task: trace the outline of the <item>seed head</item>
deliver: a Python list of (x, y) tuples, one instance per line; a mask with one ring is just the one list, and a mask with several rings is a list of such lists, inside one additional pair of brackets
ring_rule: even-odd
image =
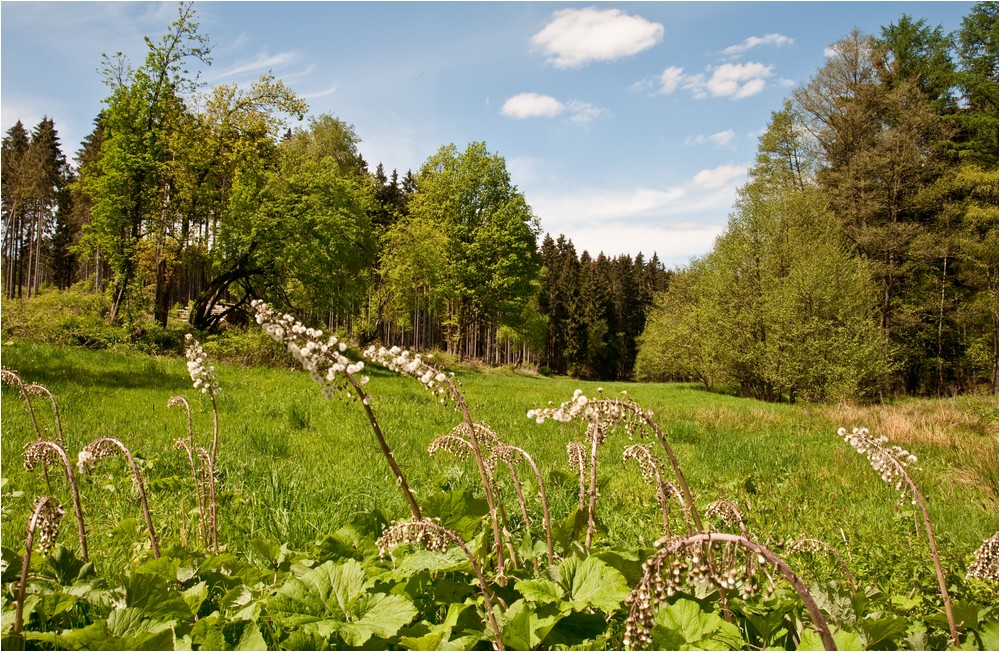
[(64, 514), (64, 510), (58, 502), (52, 497), (39, 497), (35, 503), (34, 514), (36, 514), (33, 525), (35, 531), (38, 535), (39, 548), (45, 555), (53, 547), (58, 535), (61, 519)]
[(430, 551), (446, 552), (451, 543), (446, 530), (442, 527), (439, 517), (419, 520), (397, 522), (390, 526), (378, 540), (377, 544), (382, 557), (390, 554), (392, 549), (401, 545), (411, 543), (420, 545)]
[(59, 455), (49, 442), (42, 440), (36, 440), (25, 445), (23, 453), (24, 465), (29, 472), (33, 471), (40, 464), (59, 464)]
[(1000, 581), (1000, 570), (998, 570), (998, 547), (1000, 547), (1000, 531), (992, 537), (984, 542), (976, 552), (974, 561), (969, 567), (967, 575), (968, 578), (978, 578), (991, 580), (995, 583)]
[(77, 465), (78, 469), (81, 474), (87, 474), (93, 470), (98, 462), (103, 459), (115, 456), (122, 452), (113, 439), (109, 438), (101, 438), (92, 442), (83, 448), (78, 455)]

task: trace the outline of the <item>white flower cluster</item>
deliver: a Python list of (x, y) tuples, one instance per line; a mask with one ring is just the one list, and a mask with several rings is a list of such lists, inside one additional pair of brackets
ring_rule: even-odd
[(425, 362), (420, 354), (414, 354), (409, 351), (396, 346), (389, 348), (371, 345), (362, 354), (371, 361), (382, 365), (395, 372), (412, 377), (418, 380), (435, 396), (440, 397), (440, 402), (444, 404), (453, 391), (449, 380), (454, 377), (454, 373), (446, 374)]
[[(886, 446), (889, 441), (887, 437), (871, 437), (867, 428), (855, 428), (849, 433), (842, 426), (837, 433), (859, 453), (866, 455), (874, 470), (881, 476), (882, 480), (900, 492), (900, 501), (905, 500), (908, 494), (912, 493), (906, 468), (917, 462), (917, 457), (906, 450), (896, 445)], [(916, 505), (916, 499), (912, 497), (912, 503)]]
[[(541, 425), (547, 419), (567, 423), (575, 419), (582, 419), (588, 421), (588, 438), (592, 439), (596, 437), (599, 443), (603, 442), (607, 431), (611, 427), (619, 425), (623, 426), (631, 438), (644, 425), (646, 420), (652, 418), (652, 412), (643, 410), (635, 403), (627, 398), (627, 392), (621, 391), (622, 398), (588, 397), (578, 388), (570, 400), (555, 407), (540, 408), (529, 410), (526, 415)], [(598, 388), (598, 394), (603, 392), (603, 388)]]
[(322, 385), (327, 398), (332, 398), (338, 389), (345, 391), (347, 397), (352, 399), (353, 393), (349, 385), (365, 386), (369, 381), (369, 376), (358, 376), (365, 366), (363, 361), (353, 361), (345, 355), (348, 345), (332, 335), (324, 340), (322, 330), (307, 327), (290, 315), (278, 315), (271, 307), (261, 300), (255, 300), (250, 304), (256, 311), (256, 322), (262, 326), (263, 330), (277, 342), (286, 345), (289, 351), (316, 382)]
[(641, 444), (634, 444), (624, 449), (623, 454), (623, 463), (633, 458), (639, 464), (643, 479), (652, 484), (658, 480), (660, 475), (659, 470), (659, 465), (649, 446)]
[(187, 359), (187, 367), (195, 389), (213, 396), (217, 395), (221, 392), (214, 366), (206, 365), (207, 357), (200, 344), (189, 332), (185, 336), (186, 346), (185, 351)]

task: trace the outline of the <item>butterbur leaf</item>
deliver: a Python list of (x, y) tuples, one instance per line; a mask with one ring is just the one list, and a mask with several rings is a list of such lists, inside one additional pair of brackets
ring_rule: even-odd
[(106, 643), (102, 646), (106, 649), (162, 650), (174, 650), (173, 622), (159, 619), (147, 618), (139, 609), (127, 608), (113, 611), (109, 615), (106, 623), (109, 635), (120, 640), (110, 647)]
[(204, 602), (208, 597), (209, 592), (205, 582), (200, 582), (184, 591), (182, 595), (192, 614), (197, 614)]
[[(838, 650), (861, 650), (866, 648), (863, 639), (856, 633), (845, 629), (841, 629), (833, 632), (834, 641)], [(826, 649), (819, 634), (810, 627), (805, 626), (800, 634), (800, 642), (797, 650), (821, 651)], [(925, 649), (923, 648), (913, 648), (916, 649)]]
[(3, 546), (0, 550), (0, 578), (0, 582), (5, 584), (17, 581), (20, 575), (22, 557), (16, 551)]
[(328, 561), (316, 568), (308, 570), (300, 577), (289, 577), (274, 597), (268, 601), (268, 610), (280, 623), (293, 626), (333, 619), (341, 622), (345, 620), (348, 609), (363, 591), (366, 578), (363, 569), (357, 561), (349, 560), (342, 563)]
[(555, 582), (542, 578), (538, 579), (520, 581), (516, 583), (514, 588), (523, 596), (526, 601), (543, 604), (556, 603), (561, 602), (563, 598), (564, 592), (563, 588)]
[(263, 650), (267, 649), (267, 645), (256, 623), (248, 622), (243, 629), (242, 633), (239, 640), (233, 648), (235, 651), (246, 651)]
[(373, 635), (386, 640), (395, 635), (401, 627), (410, 622), (417, 614), (417, 610), (409, 600), (400, 595), (366, 594), (355, 601), (351, 621), (342, 625), (339, 629), (341, 636), (349, 645), (358, 646), (362, 645)]
[[(38, 616), (44, 625), (55, 617), (72, 609), (79, 600), (78, 596), (56, 591), (52, 593), (44, 594), (35, 608), (35, 612)], [(42, 629), (49, 629), (46, 625)]]
[(56, 546), (45, 560), (44, 567), (46, 572), (50, 572), (61, 586), (68, 586), (79, 580), (94, 575), (94, 567), (92, 563), (78, 559), (72, 551), (60, 544)]
[(123, 582), (126, 594), (126, 603), (127, 607), (138, 609), (146, 616), (166, 620), (174, 618), (180, 621), (189, 621), (193, 619), (193, 613), (181, 593), (172, 589), (166, 580), (156, 575), (142, 574), (127, 576)]
[(543, 606), (535, 607), (529, 604), (524, 600), (519, 600), (512, 604), (503, 616), (503, 641), (508, 648), (519, 650), (526, 650), (536, 648), (563, 616), (555, 606)]
[(882, 618), (865, 618), (859, 621), (865, 641), (865, 648), (870, 649), (884, 642), (893, 642), (907, 633), (908, 622), (905, 618), (893, 616)]
[(472, 568), (464, 551), (457, 547), (453, 547), (444, 553), (428, 551), (421, 548), (413, 551), (405, 556), (401, 561), (398, 567), (403, 573), (404, 577), (422, 570), (428, 570), (432, 572), (457, 572), (472, 573)]
[[(418, 650), (466, 649), (460, 639), (454, 642), (448, 641), (462, 614), (473, 605), (467, 603), (451, 602), (444, 622), (437, 624), (418, 623), (417, 627), (422, 627), (429, 630), (429, 633), (419, 636), (405, 636), (400, 639), (400, 643), (405, 649)], [(473, 639), (471, 645), (480, 639)], [(458, 643), (458, 647), (453, 646)]]
[(653, 647), (657, 649), (684, 650), (698, 649), (703, 650), (726, 650), (742, 648), (745, 644), (740, 631), (736, 626), (726, 621), (713, 612), (705, 612), (698, 603), (688, 599), (681, 599), (660, 609), (654, 617), (654, 627), (651, 633)]
[(580, 610), (591, 607), (610, 613), (616, 610), (631, 592), (622, 574), (595, 557), (589, 557), (582, 561), (575, 557), (569, 557), (560, 564), (559, 570), (562, 585), (568, 592), (570, 601), (575, 609)]
[(300, 626), (324, 639), (338, 631), (349, 645), (360, 646), (374, 634), (386, 638), (395, 634), (401, 626), (410, 621), (417, 613), (411, 602), (401, 595), (365, 594), (366, 577), (362, 566), (354, 559), (340, 563), (329, 561), (299, 577), (290, 577), (266, 606), (268, 611), (279, 625), (289, 627)]
[(474, 536), (483, 519), (488, 513), (488, 505), (485, 499), (478, 498), (463, 489), (455, 491), (443, 492), (435, 494), (422, 504), (422, 509), (428, 517), (440, 517), (442, 526), (458, 534), (463, 540), (468, 541)]

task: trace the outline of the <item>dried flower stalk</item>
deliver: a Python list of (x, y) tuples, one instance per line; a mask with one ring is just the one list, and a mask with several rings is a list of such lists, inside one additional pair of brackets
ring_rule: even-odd
[(46, 496), (37, 499), (32, 515), (29, 520), (26, 543), (16, 601), (15, 618), (11, 634), (15, 639), (20, 639), (23, 625), (23, 611), (26, 589), (26, 582), (29, 571), (35, 533), (38, 532), (40, 550), (44, 553), (51, 549), (58, 535), (59, 526), (64, 510), (54, 498)]
[(83, 511), (77, 481), (72, 464), (63, 447), (52, 441), (40, 440), (26, 446), (23, 453), (24, 465), (28, 471), (33, 471), (40, 461), (43, 465), (48, 462), (62, 463), (65, 471), (67, 481), (70, 486), (78, 528), (78, 532), (81, 549), (81, 556), (84, 561), (89, 561), (89, 553)]
[(150, 512), (144, 484), (138, 467), (132, 454), (126, 446), (118, 439), (109, 437), (103, 437), (93, 441), (81, 450), (78, 456), (77, 466), (81, 474), (87, 474), (95, 468), (99, 460), (121, 454), (125, 456), (129, 463), (133, 474), (133, 479), (137, 487), (141, 507), (150, 536), (151, 547), (154, 558), (159, 558), (160, 554), (156, 535)]
[(504, 540), (497, 513), (497, 503), (491, 483), (490, 475), (477, 428), (464, 397), (454, 381), (454, 373), (448, 374), (428, 363), (421, 354), (414, 354), (397, 346), (391, 348), (371, 346), (362, 353), (366, 358), (384, 366), (395, 372), (415, 378), (443, 404), (453, 400), (461, 412), (467, 429), (466, 433), (471, 444), (490, 514), (494, 537), (494, 548), (497, 560), (497, 572), (502, 584), (503, 580), (505, 563), (504, 554)]

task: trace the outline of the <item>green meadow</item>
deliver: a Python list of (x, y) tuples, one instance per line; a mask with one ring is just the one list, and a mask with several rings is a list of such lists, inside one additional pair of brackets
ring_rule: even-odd
[[(874, 473), (867, 460), (836, 436), (837, 427), (865, 427), (914, 453), (919, 460), (911, 474), (928, 502), (946, 572), (962, 578), (975, 550), (997, 530), (997, 411), (994, 397), (962, 396), (941, 400), (906, 399), (872, 407), (772, 404), (707, 392), (685, 384), (605, 384), (498, 371), (457, 373), (474, 419), (490, 426), (506, 443), (522, 447), (535, 457), (546, 481), (554, 519), (564, 519), (578, 503), (578, 477), (567, 461), (566, 444), (585, 439), (580, 422), (536, 424), (526, 411), (569, 399), (577, 387), (590, 396), (623, 392), (654, 413), (676, 453), (699, 509), (720, 498), (737, 502), (752, 539), (777, 545), (789, 539), (816, 538), (840, 550), (855, 577), (889, 595), (934, 594), (935, 582), (917, 515)], [(359, 403), (326, 398), (305, 372), (289, 369), (219, 365), (219, 536), (223, 549), (256, 560), (251, 541), (261, 539), (299, 551), (342, 527), (377, 514), (389, 521), (409, 515)], [(17, 371), (26, 383), (42, 383), (55, 395), (70, 456), (99, 436), (118, 437), (134, 452), (147, 482), (151, 509), (162, 547), (195, 545), (198, 510), (186, 456), (172, 444), (187, 433), (183, 407), (166, 407), (170, 396), (189, 397), (197, 445), (209, 446), (213, 415), (207, 398), (192, 389), (183, 358), (33, 344), (7, 338), (2, 347), (2, 366)], [(382, 370), (368, 370), (373, 409), (419, 503), (433, 502), (442, 494), (463, 489), (473, 496), (481, 491), (474, 461), (426, 453), (430, 441), (461, 423), (460, 413), (439, 403), (414, 380)], [(622, 463), (622, 450), (631, 443), (624, 432), (613, 431), (599, 451), (598, 545), (648, 549), (664, 532), (654, 488), (644, 482), (635, 462)], [(80, 481), (90, 538), (91, 560), (105, 573), (124, 572), (146, 539), (130, 476), (122, 459), (111, 459)], [(34, 437), (26, 406), (16, 389), (5, 385), (2, 394), (3, 547), (22, 551), (33, 499), (47, 492), (41, 472), (27, 473), (20, 452)], [(794, 560), (806, 576), (829, 579), (839, 571), (819, 556)], [(36, 396), (33, 403), (41, 428), (54, 434), (55, 422), (48, 402)], [(508, 477), (498, 474), (513, 527), (521, 517)], [(73, 548), (75, 531), (68, 506), (59, 541)], [(55, 475), (53, 493), (69, 506), (67, 484)], [(537, 492), (527, 493), (529, 508), (539, 514)], [(995, 603), (995, 593), (977, 599)]]

